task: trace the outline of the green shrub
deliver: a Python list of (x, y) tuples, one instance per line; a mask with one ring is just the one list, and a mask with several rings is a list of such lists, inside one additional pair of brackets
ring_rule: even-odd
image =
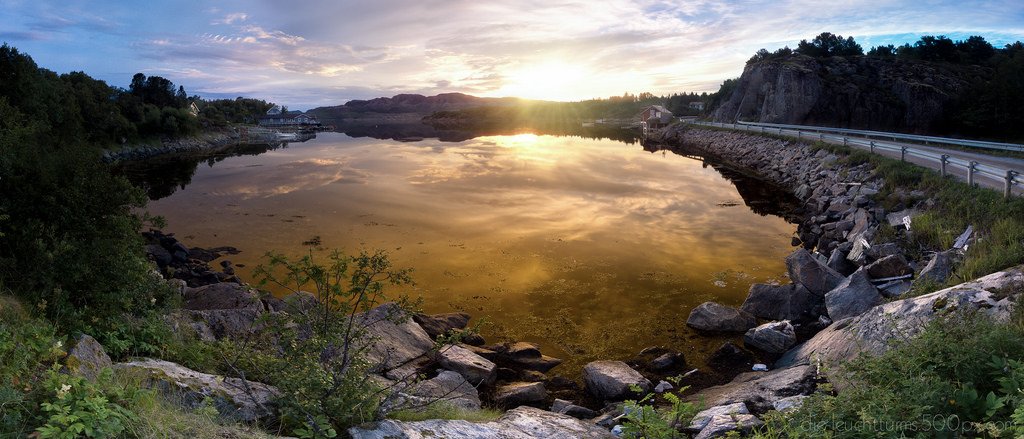
[(952, 437), (963, 434), (976, 435), (982, 430), (999, 432), (994, 437), (1019, 434), (1024, 418), (1024, 366), (1024, 329), (1018, 316), (1012, 323), (997, 323), (980, 314), (951, 314), (932, 323), (918, 337), (901, 342), (879, 357), (861, 356), (830, 375), (844, 384), (837, 396), (822, 391), (805, 400), (803, 406), (791, 414), (770, 416), (761, 437), (832, 437), (843, 438), (906, 437)]
[(56, 365), (49, 372), (47, 379), (43, 382), (49, 398), (41, 404), (41, 409), (46, 415), (45, 423), (36, 430), (43, 439), (107, 438), (116, 437), (126, 429), (127, 424), (134, 419), (134, 414), (126, 409), (121, 404), (126, 393), (111, 391), (112, 370), (108, 368), (101, 371), (97, 383), (91, 383), (83, 378), (61, 373)]
[[(384, 391), (368, 378), (370, 366), (365, 353), (371, 344), (359, 341), (366, 337), (365, 324), (354, 317), (357, 313), (366, 311), (383, 302), (385, 285), (406, 285), (411, 283), (409, 271), (393, 269), (385, 253), (361, 253), (357, 256), (349, 256), (333, 251), (321, 262), (317, 260), (312, 250), (305, 257), (295, 260), (270, 253), (268, 265), (257, 267), (254, 273), (263, 285), (271, 284), (296, 292), (308, 287), (318, 299), (315, 305), (305, 308), (296, 306), (287, 317), (277, 316), (268, 320), (268, 331), (275, 339), (269, 344), (277, 348), (269, 351), (245, 351), (237, 360), (239, 369), (248, 371), (248, 376), (276, 386), (283, 392), (279, 404), (283, 426), (301, 437), (333, 437), (351, 425), (375, 419), (378, 415), (377, 408)], [(408, 308), (408, 300), (401, 299), (399, 309)], [(401, 318), (400, 312), (388, 318)]]
[[(671, 439), (684, 437), (678, 429), (682, 426), (687, 426), (699, 410), (700, 405), (690, 402), (684, 402), (677, 395), (670, 393), (663, 393), (663, 398), (668, 402), (668, 406), (658, 409), (653, 403), (656, 394), (649, 393), (639, 400), (629, 400), (624, 403), (625, 420), (622, 424), (622, 437), (629, 439)], [(642, 389), (638, 386), (632, 385), (631, 389), (637, 393), (642, 393)], [(686, 386), (679, 390), (679, 393), (685, 392)]]

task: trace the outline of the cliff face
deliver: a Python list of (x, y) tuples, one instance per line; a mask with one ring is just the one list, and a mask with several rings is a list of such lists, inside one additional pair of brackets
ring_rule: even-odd
[(933, 131), (946, 115), (948, 109), (968, 88), (971, 83), (992, 74), (988, 69), (976, 66), (959, 66), (886, 58), (852, 57), (813, 58), (795, 53), (788, 57), (751, 64), (746, 67), (732, 95), (713, 113), (715, 121), (730, 122), (737, 120), (790, 124), (802, 124), (923, 133)]

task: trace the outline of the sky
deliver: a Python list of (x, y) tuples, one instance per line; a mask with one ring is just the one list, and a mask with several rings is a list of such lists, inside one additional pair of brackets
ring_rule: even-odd
[(83, 71), (114, 86), (127, 87), (134, 72), (163, 76), (205, 98), (258, 97), (299, 110), (394, 94), (461, 92), (481, 96), (511, 96), (555, 100), (579, 100), (648, 91), (660, 95), (682, 92), (714, 92), (724, 79), (740, 76), (746, 60), (759, 48), (773, 50), (826, 31), (855, 38), (866, 48), (881, 44), (913, 42), (922, 34), (947, 35), (956, 40), (977, 34), (998, 45), (1024, 39), (1024, 0), (929, 0), (907, 1), (871, 0), (670, 1), (666, 0), (373, 0), (234, 1), (0, 0), (0, 40), (32, 56), (40, 66), (58, 72)]

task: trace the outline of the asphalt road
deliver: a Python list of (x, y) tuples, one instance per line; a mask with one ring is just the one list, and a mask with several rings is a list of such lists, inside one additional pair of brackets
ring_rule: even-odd
[[(1017, 182), (1024, 181), (1024, 159), (986, 154), (984, 151), (967, 151), (910, 143), (896, 142), (885, 140), (885, 144), (890, 145), (905, 146), (912, 149), (934, 154), (945, 154), (951, 158), (966, 162), (974, 161), (987, 166), (998, 169), (1003, 176), (1008, 169), (1018, 172)], [(975, 180), (976, 184), (1003, 192), (1005, 184), (1005, 177), (994, 177), (984, 173), (975, 173)], [(936, 161), (907, 153), (906, 161), (925, 167), (938, 170), (940, 165)], [(760, 127), (753, 127), (741, 125), (737, 129), (731, 124), (726, 124), (706, 122), (691, 122), (700, 125), (707, 125), (750, 132), (761, 133)], [(819, 140), (818, 133), (804, 132), (798, 133), (798, 130), (783, 129), (780, 134), (795, 137), (799, 135), (803, 138), (810, 140)], [(955, 176), (963, 181), (967, 181), (967, 169), (960, 166), (947, 165), (947, 173)], [(842, 135), (832, 134), (825, 134), (823, 141), (834, 144), (843, 144)], [(899, 151), (890, 151), (876, 148), (875, 153), (889, 157), (899, 159), (901, 155)], [(1024, 185), (1017, 183), (1012, 190), (1015, 195), (1024, 195)], [(863, 140), (867, 141), (872, 139), (850, 135), (845, 135), (850, 139)], [(849, 146), (866, 150), (871, 148), (849, 142)], [(780, 131), (774, 128), (763, 131), (767, 133), (779, 135)]]

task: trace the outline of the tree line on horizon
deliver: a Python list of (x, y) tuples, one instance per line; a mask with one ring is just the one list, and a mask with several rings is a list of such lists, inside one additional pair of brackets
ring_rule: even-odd
[[(55, 142), (83, 136), (89, 142), (106, 147), (155, 139), (193, 135), (206, 128), (225, 126), (229, 123), (253, 123), (273, 105), (262, 100), (245, 98), (211, 100), (207, 101), (197, 96), (188, 96), (183, 86), (177, 86), (167, 78), (135, 73), (127, 89), (109, 85), (80, 71), (60, 74), (38, 66), (30, 56), (4, 43), (0, 48), (0, 93), (10, 105), (19, 108), (23, 115), (33, 120), (44, 121), (53, 131), (48, 134)], [(200, 109), (199, 117), (190, 113), (190, 106), (194, 101)]]

